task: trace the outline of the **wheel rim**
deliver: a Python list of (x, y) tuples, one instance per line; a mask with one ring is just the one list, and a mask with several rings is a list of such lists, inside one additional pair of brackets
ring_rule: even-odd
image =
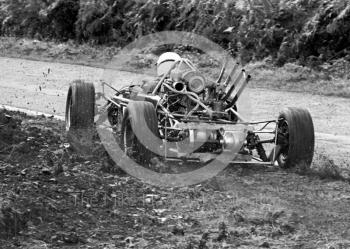
[(278, 133), (283, 136), (284, 140), (286, 143), (283, 143), (282, 146), (280, 153), (278, 157), (278, 160), (280, 164), (285, 165), (287, 160), (288, 160), (289, 145), (289, 129), (288, 122), (285, 120), (283, 120), (280, 124), (278, 128)]

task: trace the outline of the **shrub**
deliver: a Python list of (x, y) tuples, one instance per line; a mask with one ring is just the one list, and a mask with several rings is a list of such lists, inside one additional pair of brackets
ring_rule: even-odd
[(109, 41), (111, 37), (112, 23), (111, 8), (106, 1), (102, 0), (101, 1), (95, 0), (93, 1), (81, 2), (79, 13), (75, 28), (77, 37), (78, 40), (82, 41), (82, 40), (86, 41), (91, 40), (95, 43), (103, 43)]
[[(277, 65), (281, 65), (298, 60), (303, 65), (309, 65), (318, 68), (323, 62), (341, 58), (350, 61), (350, 4), (347, 0), (323, 1), (313, 0), (251, 0), (252, 7), (246, 1), (186, 0), (78, 0), (1, 0), (0, 5), (0, 27), (2, 35), (21, 36), (62, 40), (73, 39), (82, 42), (90, 42), (98, 44), (104, 44), (112, 42), (118, 46), (122, 46), (143, 35), (166, 30), (175, 30), (193, 32), (207, 37), (225, 47), (230, 49), (233, 55), (238, 55), (243, 63), (254, 60), (260, 60), (270, 56)], [(229, 27), (232, 33), (222, 33)]]
[(47, 22), (50, 23), (51, 27), (53, 31), (53, 36), (61, 40), (74, 39), (75, 37), (75, 28), (74, 26), (77, 20), (80, 6), (79, 4), (79, 0), (60, 0), (56, 1), (48, 7), (47, 18)]
[(5, 35), (18, 36), (27, 36), (32, 37), (38, 33), (39, 34), (43, 31), (44, 27), (44, 21), (39, 14), (43, 8), (47, 7), (46, 6), (45, 2), (40, 0), (30, 0), (26, 1), (22, 0), (5, 0), (1, 2), (1, 17), (2, 22), (1, 29), (1, 33)]

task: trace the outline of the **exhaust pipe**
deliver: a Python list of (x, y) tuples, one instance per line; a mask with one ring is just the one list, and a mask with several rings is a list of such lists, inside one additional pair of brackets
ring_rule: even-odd
[(180, 82), (174, 82), (173, 84), (173, 88), (176, 90), (181, 92), (185, 90), (186, 86), (184, 83)]

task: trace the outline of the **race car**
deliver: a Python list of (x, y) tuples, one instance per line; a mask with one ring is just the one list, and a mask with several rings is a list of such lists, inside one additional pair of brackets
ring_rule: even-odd
[[(105, 103), (102, 109), (106, 112), (109, 124), (118, 143), (126, 155), (141, 164), (146, 165), (151, 163), (154, 157), (164, 161), (171, 160), (191, 160), (205, 162), (209, 162), (223, 153), (231, 155), (231, 163), (250, 163), (266, 165), (278, 165), (283, 168), (291, 168), (297, 165), (310, 166), (313, 158), (315, 138), (312, 118), (308, 110), (300, 108), (291, 107), (283, 109), (275, 119), (256, 121), (246, 120), (241, 113), (237, 103), (250, 79), (249, 75), (236, 64), (227, 72), (227, 63), (224, 63), (217, 80), (213, 81), (206, 79), (191, 61), (173, 52), (166, 52), (160, 56), (157, 62), (157, 76), (154, 81), (140, 84), (124, 86), (118, 89), (110, 84), (102, 82), (103, 89), (107, 88), (112, 89), (113, 95), (107, 96), (102, 92)], [(93, 84), (81, 81), (75, 81), (69, 86), (66, 108), (66, 128), (69, 133), (94, 126), (94, 118), (96, 113), (95, 88)]]

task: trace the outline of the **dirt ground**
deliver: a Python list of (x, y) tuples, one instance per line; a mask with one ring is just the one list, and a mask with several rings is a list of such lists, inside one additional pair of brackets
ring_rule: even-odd
[[(350, 224), (348, 207), (350, 203), (350, 186), (347, 180), (336, 180), (312, 171), (307, 174), (273, 168), (242, 165), (229, 165), (226, 170), (216, 177), (199, 185), (174, 189), (163, 189), (150, 186), (120, 172), (109, 160), (99, 147), (88, 159), (77, 154), (70, 147), (64, 134), (64, 123), (46, 118), (32, 118), (9, 112), (1, 112), (0, 134), (1, 138), (0, 157), (0, 248), (191, 248), (350, 248)], [(337, 166), (316, 154), (315, 163), (328, 163), (328, 171)]]
[[(161, 189), (146, 185), (118, 171), (99, 146), (90, 158), (82, 157), (72, 151), (65, 136), (63, 122), (46, 118), (33, 118), (10, 112), (1, 112), (0, 120), (0, 248), (202, 248), (350, 248), (349, 193), (349, 158), (350, 114), (348, 110), (350, 99), (258, 89), (248, 89), (251, 105), (252, 119), (257, 120), (275, 118), (283, 106), (299, 106), (308, 108), (313, 116), (317, 140), (315, 156), (311, 171), (306, 174), (285, 171), (277, 168), (236, 165), (231, 165), (218, 176), (199, 185), (178, 189)], [(64, 115), (66, 91), (70, 82), (76, 79), (92, 80), (97, 86), (100, 79), (106, 77), (106, 71), (91, 67), (7, 58), (1, 57), (0, 62), (2, 72), (0, 76), (0, 104), (29, 109), (57, 115)], [(114, 70), (113, 74), (107, 73), (107, 77), (113, 77), (120, 86), (132, 82), (136, 83), (145, 79), (144, 75)]]

